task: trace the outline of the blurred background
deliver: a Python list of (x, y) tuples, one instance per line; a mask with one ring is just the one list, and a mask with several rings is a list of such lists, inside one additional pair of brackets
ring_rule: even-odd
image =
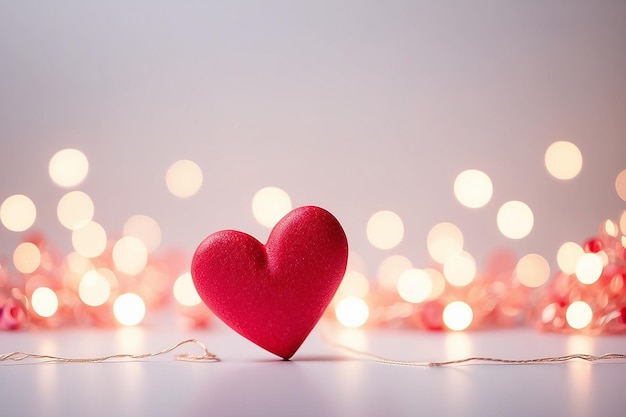
[[(437, 223), (452, 222), (463, 234), (463, 246), (481, 266), (491, 251), (509, 247), (519, 256), (537, 252), (555, 268), (558, 248), (566, 241), (583, 242), (608, 218), (618, 220), (626, 205), (619, 195), (620, 174), (626, 167), (626, 1), (474, 1), (326, 1), (304, 2), (272, 1), (216, 2), (191, 1), (15, 2), (1, 0), (0, 7), (0, 202), (16, 194), (26, 194), (37, 209), (31, 231), (38, 230), (63, 252), (72, 251), (72, 233), (57, 219), (57, 205), (67, 191), (80, 190), (91, 196), (94, 218), (112, 238), (120, 237), (125, 223), (132, 215), (146, 215), (159, 222), (162, 250), (177, 248), (190, 257), (198, 243), (210, 233), (227, 228), (241, 229), (264, 241), (270, 231), (253, 217), (252, 197), (266, 186), (278, 187), (288, 194), (292, 206), (319, 205), (331, 211), (343, 224), (352, 250), (359, 255), (363, 272), (373, 278), (382, 259), (400, 253), (418, 267), (431, 265), (426, 235)], [(61, 187), (50, 177), (51, 159), (60, 149), (79, 149), (89, 161), (85, 181)], [(493, 191), (481, 207), (467, 208), (453, 191), (458, 174), (467, 169), (480, 170), (490, 178)], [(556, 141), (570, 141), (582, 156), (581, 170), (570, 179), (558, 179), (548, 171), (545, 160), (548, 147)], [(520, 238), (506, 238), (495, 220), (502, 205), (511, 200), (524, 202), (533, 212), (532, 229)], [(396, 213), (402, 222), (400, 243), (387, 249), (374, 246), (366, 231), (371, 216), (382, 209)], [(177, 197), (166, 185), (166, 172), (179, 159), (196, 163), (180, 175), (193, 186), (186, 198)], [(0, 226), (0, 254), (7, 264), (24, 234)], [(194, 192), (192, 173), (201, 170), (202, 181)]]

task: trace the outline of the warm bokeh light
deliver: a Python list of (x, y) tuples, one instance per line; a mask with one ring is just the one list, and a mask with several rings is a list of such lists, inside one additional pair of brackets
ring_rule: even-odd
[(157, 221), (150, 217), (145, 215), (134, 215), (127, 219), (123, 227), (123, 232), (124, 236), (131, 236), (140, 239), (145, 245), (149, 253), (154, 252), (160, 245), (162, 236), (161, 233), (161, 229)]
[(78, 292), (80, 299), (87, 305), (95, 307), (102, 305), (107, 302), (111, 293), (111, 286), (108, 279), (98, 271), (94, 270), (90, 270), (85, 273), (82, 278), (79, 285)]
[(446, 282), (444, 277), (442, 273), (435, 269), (427, 268), (423, 270), (429, 275), (431, 282), (431, 292), (427, 298), (427, 300), (432, 300), (436, 299), (444, 293), (446, 286)]
[(263, 188), (256, 192), (252, 199), (252, 212), (256, 221), (263, 226), (270, 228), (274, 227), (276, 223), (292, 210), (292, 203), (288, 193), (280, 188), (271, 186)]
[(188, 160), (178, 160), (171, 165), (167, 170), (165, 180), (168, 190), (175, 196), (181, 198), (188, 198), (196, 194), (202, 186), (203, 180), (203, 174), (201, 169), (195, 162)]
[(547, 260), (542, 256), (538, 254), (527, 254), (519, 260), (516, 266), (515, 272), (518, 279), (524, 286), (532, 288), (540, 287), (546, 283), (550, 276), (550, 266)]
[(87, 175), (89, 170), (89, 165), (87, 157), (80, 151), (76, 149), (64, 149), (56, 153), (51, 159), (49, 163), (49, 173), (50, 177), (54, 183), (62, 187), (73, 187), (83, 182)]
[(481, 171), (473, 169), (462, 171), (456, 178), (454, 184), (454, 193), (458, 201), (464, 206), (470, 208), (479, 208), (485, 206), (491, 199), (493, 192), (493, 187), (492, 182), (488, 175)]
[(21, 194), (15, 194), (5, 199), (0, 208), (0, 220), (5, 227), (10, 231), (19, 232), (25, 231), (31, 227), (35, 221), (36, 217), (36, 207), (30, 198)]
[(75, 251), (88, 258), (93, 258), (102, 254), (106, 247), (107, 243), (107, 237), (104, 228), (98, 223), (94, 221), (90, 221), (84, 226), (79, 229), (72, 231), (72, 244)]
[(31, 298), (31, 303), (32, 307), (36, 314), (40, 316), (45, 318), (53, 316), (57, 312), (58, 306), (58, 300), (57, 296), (53, 290), (47, 287), (39, 287), (33, 291)]
[(470, 306), (466, 303), (462, 301), (455, 301), (448, 304), (443, 311), (443, 321), (446, 327), (455, 331), (462, 331), (469, 327), (473, 320), (473, 312)]
[(461, 252), (448, 258), (443, 266), (443, 274), (447, 282), (455, 286), (465, 286), (471, 283), (475, 278), (477, 270), (476, 262), (472, 255), (462, 250)]
[(335, 299), (341, 299), (352, 296), (363, 298), (369, 293), (370, 286), (367, 277), (358, 271), (351, 270), (347, 270), (344, 275), (344, 277), (335, 295)]
[(18, 271), (25, 274), (29, 274), (35, 271), (40, 266), (41, 258), (41, 254), (39, 248), (34, 244), (30, 242), (21, 242), (16, 248), (13, 255), (13, 262), (16, 269)]
[(578, 147), (573, 143), (566, 141), (559, 141), (551, 144), (546, 151), (544, 160), (546, 168), (551, 175), (556, 178), (562, 180), (568, 180), (577, 176), (582, 168), (583, 162), (582, 155)]
[(432, 289), (432, 282), (429, 274), (423, 270), (419, 269), (409, 269), (400, 276), (397, 286), (397, 291), (401, 298), (410, 303), (420, 303), (426, 300), (430, 296)]
[(431, 258), (442, 265), (448, 258), (461, 252), (463, 248), (464, 240), (462, 232), (456, 225), (446, 222), (436, 224), (436, 225), (431, 228), (427, 236), (427, 248)]
[(617, 237), (619, 232), (618, 230), (618, 226), (615, 222), (610, 219), (608, 219), (603, 222), (602, 226), (603, 232), (612, 237)]
[(618, 195), (622, 200), (626, 201), (626, 169), (622, 171), (616, 176), (615, 184), (615, 188)]
[(134, 293), (125, 293), (116, 298), (113, 308), (115, 319), (124, 326), (133, 326), (139, 324), (145, 318), (146, 307), (144, 302), (140, 296)]
[(77, 252), (73, 251), (66, 256), (68, 267), (70, 271), (78, 274), (82, 274), (89, 270), (94, 269), (94, 267), (90, 260), (86, 257), (82, 255)]
[(591, 308), (586, 302), (582, 301), (575, 301), (569, 305), (566, 311), (566, 319), (569, 326), (575, 329), (582, 329), (586, 327), (590, 324), (593, 317), (593, 313)]
[(191, 307), (194, 306), (199, 305), (202, 301), (194, 285), (191, 274), (187, 272), (179, 276), (176, 280), (173, 287), (173, 294), (176, 300), (182, 305)]
[(360, 327), (366, 323), (369, 316), (369, 309), (366, 303), (363, 299), (356, 297), (347, 297), (339, 302), (336, 307), (335, 312), (338, 321), (343, 325), (347, 327), (354, 328)]
[(575, 273), (578, 280), (584, 284), (591, 284), (597, 281), (601, 276), (604, 265), (602, 257), (595, 253), (584, 253), (579, 259), (576, 265)]
[(113, 247), (112, 254), (113, 262), (117, 270), (127, 275), (132, 276), (136, 275), (142, 272), (147, 265), (148, 257), (148, 252), (144, 242), (135, 237), (127, 236), (118, 240)]
[(622, 235), (625, 235), (626, 237), (626, 210), (624, 210), (621, 214), (619, 221), (619, 225)]
[(560, 247), (557, 254), (557, 263), (559, 267), (564, 273), (569, 274), (574, 274), (576, 270), (576, 266), (579, 260), (585, 252), (581, 246), (574, 242), (564, 242)]
[(595, 254), (597, 255), (601, 258), (603, 267), (608, 265), (609, 263), (609, 258), (608, 254), (604, 251), (600, 251)]
[(532, 230), (534, 222), (534, 218), (533, 213), (529, 206), (520, 201), (510, 201), (503, 204), (498, 211), (497, 216), (497, 224), (498, 228), (503, 235), (511, 239), (521, 239), (527, 236)]
[(383, 260), (378, 267), (378, 281), (382, 288), (387, 290), (396, 291), (398, 279), (404, 271), (412, 268), (413, 266), (409, 259), (401, 255), (391, 255)]
[(68, 229), (75, 230), (85, 226), (94, 217), (94, 205), (91, 198), (85, 193), (81, 191), (72, 191), (65, 194), (59, 201), (57, 207), (57, 216), (60, 223)]
[(404, 226), (402, 220), (399, 215), (391, 211), (383, 210), (375, 213), (368, 219), (366, 231), (368, 240), (374, 247), (381, 249), (390, 249), (395, 247), (402, 241), (404, 234)]
[(360, 272), (365, 273), (367, 269), (365, 260), (360, 254), (352, 250), (349, 250), (347, 266), (346, 269)]

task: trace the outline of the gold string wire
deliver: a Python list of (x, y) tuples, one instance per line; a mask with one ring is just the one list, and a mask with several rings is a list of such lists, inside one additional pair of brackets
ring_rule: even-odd
[(177, 343), (170, 347), (157, 352), (140, 354), (115, 354), (106, 356), (86, 358), (69, 358), (50, 355), (19, 352), (13, 352), (0, 355), (0, 362), (9, 361), (21, 362), (22, 361), (32, 360), (44, 362), (63, 363), (92, 363), (101, 362), (118, 359), (128, 359), (135, 360), (155, 357), (167, 354), (175, 350), (184, 345), (192, 344), (198, 346), (203, 353), (199, 355), (185, 354), (179, 354), (175, 356), (175, 360), (193, 362), (216, 362), (220, 360), (216, 355), (209, 352), (205, 345), (196, 339), (188, 339)]
[(614, 353), (610, 353), (599, 355), (584, 354), (580, 353), (558, 356), (554, 356), (525, 359), (512, 359), (476, 356), (453, 360), (436, 362), (426, 361), (412, 361), (389, 358), (358, 349), (339, 343), (334, 342), (329, 335), (327, 328), (321, 327), (318, 334), (324, 344), (330, 347), (336, 348), (348, 353), (376, 362), (391, 365), (414, 367), (443, 367), (457, 365), (467, 363), (492, 363), (518, 365), (541, 364), (566, 362), (578, 359), (589, 362), (597, 362), (605, 360), (626, 360), (626, 354)]
[[(526, 359), (510, 359), (490, 357), (481, 357), (477, 356), (447, 361), (437, 362), (412, 361), (387, 358), (368, 352), (363, 351), (341, 344), (330, 342), (326, 337), (322, 337), (323, 341), (328, 345), (372, 361), (390, 365), (417, 367), (441, 367), (473, 362), (508, 364), (518, 365), (531, 364), (541, 364), (567, 362), (577, 359), (589, 362), (597, 362), (605, 360), (626, 360), (626, 354), (610, 353), (600, 355), (580, 354), (574, 354)], [(127, 359), (136, 360), (161, 356), (169, 353), (184, 345), (191, 344), (198, 346), (203, 351), (201, 355), (183, 354), (174, 355), (175, 360), (193, 362), (216, 362), (220, 359), (208, 350), (204, 344), (196, 339), (187, 339), (163, 350), (157, 352), (138, 354), (115, 354), (106, 356), (86, 358), (70, 358), (50, 355), (26, 353), (17, 351), (0, 355), (0, 362), (10, 361), (19, 362), (30, 360), (57, 363), (95, 363), (118, 359)]]
[(580, 354), (581, 353), (566, 355), (545, 357), (526, 359), (509, 359), (489, 357), (481, 357), (477, 356), (447, 361), (437, 362), (432, 362), (412, 361), (392, 359), (370, 353), (339, 344), (332, 344), (332, 346), (367, 359), (377, 362), (392, 365), (416, 367), (441, 367), (473, 362), (494, 363), (519, 365), (532, 364), (541, 364), (565, 362), (580, 359), (589, 362), (596, 362), (604, 360), (622, 360), (626, 359), (626, 354), (609, 353), (600, 355)]

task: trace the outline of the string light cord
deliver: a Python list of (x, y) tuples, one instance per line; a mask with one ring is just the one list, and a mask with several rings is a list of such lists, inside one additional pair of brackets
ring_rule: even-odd
[(216, 362), (220, 360), (216, 355), (208, 351), (207, 347), (201, 342), (196, 339), (186, 339), (172, 346), (157, 352), (138, 354), (115, 354), (106, 356), (86, 358), (70, 358), (50, 355), (19, 352), (13, 352), (0, 355), (0, 362), (10, 361), (19, 362), (30, 360), (36, 361), (58, 363), (93, 363), (124, 359), (137, 360), (161, 356), (169, 353), (184, 345), (192, 344), (200, 348), (202, 352), (200, 355), (187, 354), (185, 353), (175, 355), (174, 360), (192, 362)]
[[(393, 359), (360, 350), (341, 344), (330, 342), (326, 337), (322, 336), (323, 341), (330, 346), (372, 361), (389, 365), (417, 367), (441, 367), (457, 365), (468, 363), (492, 363), (518, 365), (555, 363), (566, 362), (578, 359), (589, 362), (597, 362), (609, 360), (626, 360), (626, 354), (610, 353), (599, 355), (581, 354), (581, 353), (558, 356), (554, 356), (526, 359), (511, 359), (477, 356), (441, 362), (413, 361)], [(100, 357), (80, 358), (72, 358), (41, 354), (26, 353), (17, 351), (0, 355), (0, 362), (14, 361), (12, 362), (35, 361), (47, 363), (95, 363), (113, 360), (139, 360), (161, 356), (170, 353), (184, 345), (192, 344), (200, 348), (202, 353), (198, 355), (184, 353), (173, 356), (177, 361), (198, 362), (216, 362), (220, 360), (216, 355), (210, 352), (204, 344), (196, 339), (186, 339), (158, 352), (138, 354), (114, 354)]]
[(352, 348), (341, 344), (332, 344), (332, 346), (355, 355), (377, 362), (392, 365), (418, 367), (442, 367), (474, 362), (477, 363), (493, 363), (517, 365), (557, 363), (562, 362), (566, 362), (578, 359), (590, 362), (597, 362), (605, 360), (626, 360), (626, 354), (609, 353), (600, 355), (580, 354), (581, 353), (566, 355), (545, 357), (526, 359), (509, 359), (490, 357), (479, 357), (479, 356), (439, 362), (430, 362), (399, 360), (388, 358)]
[(516, 365), (542, 364), (568, 362), (578, 359), (589, 362), (596, 362), (612, 360), (626, 360), (626, 354), (616, 353), (609, 353), (598, 355), (584, 354), (580, 353), (565, 355), (544, 357), (525, 359), (512, 359), (491, 357), (475, 356), (446, 361), (418, 361), (402, 360), (386, 357), (369, 352), (353, 348), (344, 344), (338, 343), (332, 340), (328, 333), (328, 330), (322, 327), (318, 334), (323, 343), (330, 347), (341, 350), (348, 353), (361, 358), (380, 363), (391, 365), (414, 367), (442, 367), (458, 365), (468, 363), (490, 363)]

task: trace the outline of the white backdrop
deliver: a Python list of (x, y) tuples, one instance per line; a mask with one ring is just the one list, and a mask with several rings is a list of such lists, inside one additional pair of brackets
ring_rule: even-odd
[[(626, 167), (626, 1), (439, 2), (395, 1), (235, 2), (14, 2), (1, 0), (0, 11), (0, 201), (15, 193), (25, 193), (39, 208), (35, 226), (63, 250), (70, 250), (70, 235), (56, 220), (56, 203), (66, 191), (54, 186), (46, 171), (50, 157), (61, 148), (74, 147), (84, 152), (90, 160), (90, 174), (80, 188), (92, 196), (96, 209), (95, 219), (114, 235), (130, 215), (146, 214), (158, 220), (163, 230), (163, 248), (180, 248), (190, 253), (207, 234), (226, 228), (242, 229), (264, 240), (268, 231), (253, 220), (250, 204), (256, 190), (272, 184), (288, 191), (295, 205), (319, 204), (334, 213), (344, 225), (352, 248), (366, 257), (370, 275), (383, 258), (395, 252), (409, 257), (415, 265), (427, 266), (426, 233), (437, 221), (457, 223), (465, 235), (465, 248), (482, 263), (489, 252), (504, 245), (521, 255), (537, 251), (554, 264), (557, 247), (567, 240), (580, 241), (595, 233), (602, 219), (617, 216), (626, 206), (613, 189), (616, 175)], [(494, 180), (494, 195), (487, 207), (471, 210), (460, 206), (451, 188), (457, 174), (468, 167), (483, 170)], [(566, 183), (551, 178), (542, 163), (548, 144), (563, 139), (577, 144), (585, 159), (581, 175)], [(393, 210), (403, 218), (406, 232), (403, 242), (393, 251), (376, 250), (366, 240), (365, 225), (370, 215), (381, 209)], [(535, 227), (529, 237), (515, 242), (500, 235), (495, 220), (499, 205), (511, 199), (525, 201), (535, 212)], [(164, 186), (165, 169), (177, 159), (194, 159), (204, 171), (204, 183), (198, 195), (184, 200), (173, 197)], [(0, 228), (0, 254), (8, 258), (22, 235)]]

